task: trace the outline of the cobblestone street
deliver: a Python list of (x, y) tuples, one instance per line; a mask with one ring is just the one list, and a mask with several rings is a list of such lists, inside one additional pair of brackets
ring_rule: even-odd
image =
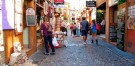
[(125, 57), (123, 57), (117, 53), (116, 53), (112, 50), (107, 47), (106, 47), (103, 45), (108, 43), (105, 43), (105, 42), (101, 40), (99, 41), (99, 45), (93, 44), (91, 44), (90, 39), (91, 41), (91, 36), (87, 36), (89, 37), (87, 43), (89, 44), (85, 45), (84, 45), (81, 37), (77, 37), (73, 38), (71, 36), (67, 36), (67, 38), (66, 39), (68, 43), (67, 47), (58, 48), (56, 49), (56, 53), (55, 55), (51, 55), (47, 56), (43, 54), (45, 50), (43, 48), (40, 50), (39, 50), (29, 58), (29, 59), (33, 61), (33, 63), (38, 65), (39, 66), (135, 66), (134, 62), (133, 61), (134, 57), (130, 58), (132, 59), (126, 59)]

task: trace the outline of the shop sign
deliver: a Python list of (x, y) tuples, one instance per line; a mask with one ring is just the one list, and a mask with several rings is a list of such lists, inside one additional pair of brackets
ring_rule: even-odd
[(86, 7), (96, 7), (96, 1), (86, 1)]
[(60, 4), (64, 4), (64, 0), (54, 0), (54, 4), (56, 5)]
[(14, 6), (14, 0), (2, 0), (2, 25), (5, 25), (1, 27), (3, 27), (3, 29), (14, 29), (14, 11), (15, 13), (14, 9), (15, 11)]
[(118, 0), (109, 0), (109, 7), (110, 7), (118, 3)]
[(26, 11), (26, 18), (27, 26), (35, 26), (36, 25), (35, 14), (35, 10), (32, 8), (28, 8)]

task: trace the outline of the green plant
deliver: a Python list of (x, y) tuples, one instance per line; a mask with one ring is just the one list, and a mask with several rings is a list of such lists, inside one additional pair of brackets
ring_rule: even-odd
[(96, 21), (97, 23), (101, 23), (101, 22), (103, 18), (104, 17), (103, 12), (97, 12), (97, 17), (96, 18), (97, 20)]
[(119, 5), (127, 1), (128, 0), (119, 0), (118, 3)]
[(122, 50), (123, 49), (123, 45), (121, 44), (117, 44), (117, 48), (118, 48)]

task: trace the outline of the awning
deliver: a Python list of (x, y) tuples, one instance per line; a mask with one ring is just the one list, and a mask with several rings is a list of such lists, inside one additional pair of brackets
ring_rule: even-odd
[(97, 6), (97, 10), (105, 10), (106, 8), (106, 2), (105, 2), (98, 7)]

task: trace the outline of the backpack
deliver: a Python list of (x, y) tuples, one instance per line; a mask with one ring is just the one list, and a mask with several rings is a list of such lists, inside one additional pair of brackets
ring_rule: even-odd
[(86, 26), (86, 30), (90, 30), (91, 28), (88, 22), (87, 22)]
[(100, 25), (96, 24), (96, 29), (99, 30), (99, 26)]

